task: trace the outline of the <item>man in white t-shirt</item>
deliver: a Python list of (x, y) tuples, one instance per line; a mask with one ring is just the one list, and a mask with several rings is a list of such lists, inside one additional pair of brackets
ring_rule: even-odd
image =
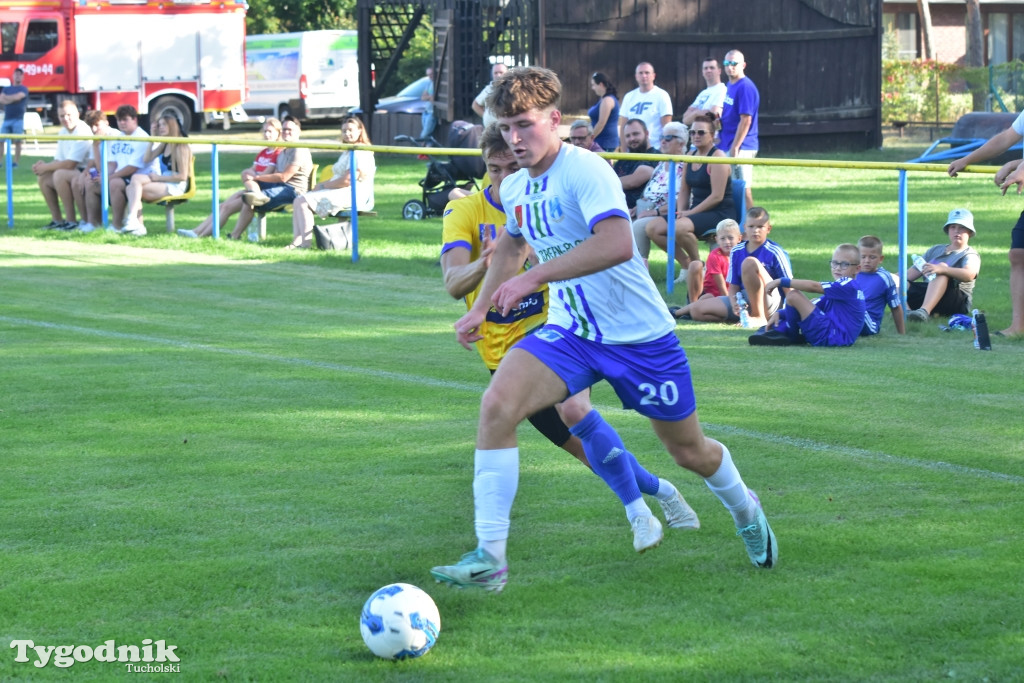
[(644, 61), (636, 66), (635, 76), (638, 87), (625, 95), (620, 106), (619, 124), (620, 140), (623, 140), (624, 128), (628, 120), (636, 118), (644, 121), (648, 129), (650, 144), (659, 149), (663, 126), (671, 121), (673, 113), (671, 98), (667, 92), (654, 84), (656, 76), (653, 65)]
[[(91, 145), (90, 140), (59, 140), (53, 161), (47, 162), (41, 160), (34, 163), (31, 170), (37, 175), (38, 185), (53, 219), (45, 228), (71, 230), (77, 226), (74, 202), (65, 202), (66, 221), (61, 213), (61, 206), (57, 188), (58, 181), (65, 175), (72, 176), (76, 174), (84, 167)], [(89, 126), (79, 118), (78, 106), (72, 100), (64, 100), (60, 106), (60, 118), (62, 125), (58, 136), (88, 136), (92, 134)]]
[(702, 90), (683, 114), (682, 122), (688, 126), (699, 116), (703, 114), (713, 114), (717, 117), (721, 117), (727, 86), (721, 80), (721, 67), (716, 57), (706, 57), (702, 63), (702, 74), (706, 82), (706, 88)]
[[(127, 200), (126, 190), (132, 175), (137, 172), (145, 173), (156, 172), (152, 162), (147, 163), (145, 157), (150, 145), (144, 141), (135, 142), (118, 140), (108, 142), (107, 154), (109, 178), (109, 194), (112, 213), (111, 222), (115, 229), (122, 228)], [(148, 133), (138, 125), (138, 112), (132, 105), (122, 105), (114, 112), (118, 127), (124, 137), (139, 138), (148, 138)], [(101, 194), (99, 184), (94, 182), (87, 188), (86, 199), (90, 214), (94, 213), (93, 207), (99, 208)]]
[(490, 93), (494, 82), (509, 69), (504, 63), (495, 63), (491, 68), (492, 80), (481, 91), (472, 103), (472, 108), (482, 119), (484, 128), (488, 127), (491, 123), (495, 122), (495, 118), (491, 112), (487, 110), (485, 104), (487, 97)]

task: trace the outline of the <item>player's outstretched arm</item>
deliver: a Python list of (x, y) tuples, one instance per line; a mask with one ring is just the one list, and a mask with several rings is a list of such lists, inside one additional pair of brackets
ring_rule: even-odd
[(480, 292), (471, 309), (454, 324), (458, 342), (469, 350), (474, 343), (483, 337), (478, 332), (491, 305), (491, 299), (500, 285), (514, 276), (517, 271), (521, 269), (529, 250), (527, 243), (523, 238), (511, 236), (508, 232), (503, 232), (498, 237), (491, 256), (491, 262), (484, 277)]
[(1010, 127), (992, 137), (980, 147), (967, 155), (950, 163), (947, 170), (949, 176), (956, 177), (958, 173), (968, 166), (997, 156), (1005, 152), (1016, 143), (1022, 141), (1022, 136)]
[[(815, 280), (795, 279), (791, 279), (788, 287), (794, 289), (805, 292), (820, 293), (824, 292), (821, 282)], [(774, 279), (765, 285), (766, 294), (781, 286), (781, 279)]]

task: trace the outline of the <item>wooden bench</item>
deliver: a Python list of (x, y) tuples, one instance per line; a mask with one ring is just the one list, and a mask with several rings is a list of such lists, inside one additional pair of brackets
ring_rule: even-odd
[[(266, 217), (268, 213), (279, 212), (291, 213), (293, 209), (291, 202), (266, 211), (260, 207), (255, 208), (254, 218), (258, 223), (258, 241), (262, 241), (266, 239)], [(307, 191), (311, 191), (315, 186), (317, 182), (317, 172), (319, 168), (319, 164), (313, 164), (309, 176), (307, 187)]]
[(175, 233), (175, 223), (174, 210), (175, 206), (183, 203), (194, 197), (196, 192), (195, 175), (195, 156), (193, 155), (191, 161), (191, 166), (187, 178), (185, 192), (180, 195), (173, 195), (164, 197), (157, 200), (154, 203), (165, 207), (165, 218), (168, 233)]

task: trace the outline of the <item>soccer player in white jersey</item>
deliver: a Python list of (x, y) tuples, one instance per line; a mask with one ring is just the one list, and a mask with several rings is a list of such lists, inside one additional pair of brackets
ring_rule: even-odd
[[(503, 359), (481, 401), (474, 474), (475, 524), (478, 546), (456, 564), (432, 568), (433, 578), (457, 586), (502, 590), (509, 574), (506, 553), (512, 503), (518, 486), (517, 425), (532, 414), (604, 379), (612, 385), (624, 405), (649, 418), (656, 434), (679, 465), (698, 474), (731, 513), (754, 566), (771, 569), (777, 562), (778, 545), (757, 497), (746, 487), (725, 445), (704, 436), (698, 419), (687, 358), (674, 333), (675, 326), (633, 242), (626, 204), (616, 175), (601, 157), (562, 142), (559, 137), (561, 83), (552, 71), (537, 67), (514, 68), (496, 82), (487, 102), (521, 169), (503, 181), (500, 189), (507, 221), (506, 230), (495, 245), (487, 275), (472, 309), (455, 324), (457, 340), (468, 349), (481, 338), (479, 330), (492, 303), (503, 316), (542, 284), (549, 284), (550, 300), (548, 324), (516, 344)], [(625, 449), (617, 435), (593, 410), (570, 430), (600, 441), (611, 460)], [(530, 246), (542, 263), (518, 274)], [(599, 456), (590, 462), (595, 471), (603, 465)]]

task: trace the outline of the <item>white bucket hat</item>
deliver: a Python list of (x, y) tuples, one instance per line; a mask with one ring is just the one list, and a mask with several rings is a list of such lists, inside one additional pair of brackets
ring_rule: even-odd
[(970, 211), (964, 208), (953, 209), (949, 214), (947, 221), (943, 228), (944, 232), (948, 232), (948, 227), (953, 224), (961, 225), (971, 232), (972, 236), (976, 234), (973, 215)]

